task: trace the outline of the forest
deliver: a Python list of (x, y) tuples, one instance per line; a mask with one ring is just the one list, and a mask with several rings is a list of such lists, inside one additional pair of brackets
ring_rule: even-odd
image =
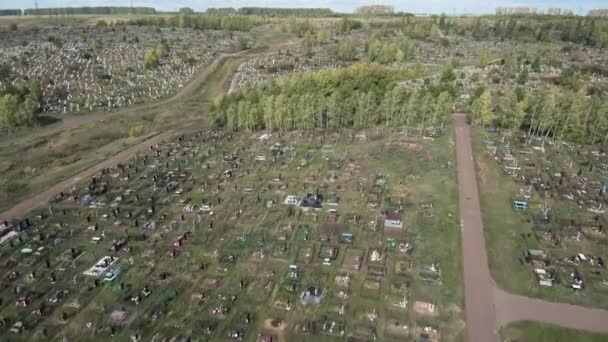
[[(251, 131), (257, 129), (265, 129), (283, 131), (298, 129), (307, 130), (321, 128), (337, 129), (345, 127), (364, 128), (382, 124), (389, 126), (398, 125), (423, 128), (444, 126), (450, 116), (454, 101), (448, 87), (438, 85), (416, 90), (407, 90), (396, 81), (417, 76), (403, 72), (398, 72), (377, 64), (354, 64), (346, 69), (333, 69), (295, 74), (269, 83), (259, 88), (247, 88), (220, 98), (215, 105), (212, 116), (216, 125), (234, 130)], [(451, 82), (450, 77), (443, 77), (443, 84)]]

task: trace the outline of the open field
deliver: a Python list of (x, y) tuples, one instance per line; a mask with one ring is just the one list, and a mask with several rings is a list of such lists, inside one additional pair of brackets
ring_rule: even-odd
[[(225, 132), (190, 134), (155, 146), (117, 168), (108, 169), (66, 191), (48, 205), (31, 213), (21, 233), (2, 246), (4, 282), (1, 313), (6, 330), (20, 320), (25, 326), (23, 333), (7, 335), (16, 340), (57, 340), (66, 337), (108, 338), (112, 334), (121, 339), (137, 334), (144, 339), (177, 336), (207, 335), (212, 340), (225, 340), (230, 332), (250, 341), (259, 334), (276, 336), (285, 341), (335, 340), (346, 335), (369, 341), (374, 335), (385, 341), (400, 340), (422, 333), (422, 327), (433, 327), (446, 342), (463, 340), (462, 285), (460, 254), (452, 139), (450, 131), (434, 141), (381, 128), (362, 132), (292, 133), (283, 135), (237, 134)], [(97, 277), (81, 273), (105, 255), (112, 256)], [(301, 298), (309, 288), (319, 288), (318, 305), (312, 292)], [(283, 203), (290, 194), (299, 198), (291, 204)]]

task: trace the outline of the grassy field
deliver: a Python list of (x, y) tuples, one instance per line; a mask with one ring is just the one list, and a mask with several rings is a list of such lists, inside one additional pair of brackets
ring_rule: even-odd
[(573, 330), (551, 325), (544, 324), (533, 322), (520, 322), (501, 329), (501, 336), (503, 341), (532, 342), (570, 342), (574, 341), (579, 342), (599, 342), (606, 341), (608, 337), (607, 335), (596, 334)]
[[(154, 337), (199, 336), (204, 340), (225, 341), (232, 328), (243, 327), (247, 341), (262, 333), (278, 335), (282, 341), (337, 341), (345, 338), (322, 331), (321, 319), (343, 322), (346, 335), (370, 337), (372, 333), (381, 341), (399, 341), (415, 336), (425, 325), (439, 329), (442, 341), (462, 341), (464, 332), (462, 272), (452, 130), (433, 142), (418, 136), (407, 137), (383, 127), (366, 131), (367, 140), (357, 140), (354, 132), (295, 132), (260, 141), (260, 134), (209, 133), (186, 136), (182, 142), (175, 139), (161, 147), (158, 156), (153, 150), (126, 163), (128, 177), (117, 168), (97, 177), (97, 183), (87, 190), (83, 183), (49, 208), (36, 210), (46, 218), (31, 218), (34, 228), (0, 249), (3, 262), (0, 267), (8, 282), (24, 284), (20, 295), (12, 293), (11, 286), (1, 288), (1, 334), (9, 340), (107, 339), (113, 333), (116, 339), (126, 340), (138, 332), (144, 341)], [(402, 206), (406, 231), (398, 235), (398, 242), (412, 244), (414, 249), (407, 253), (390, 244), (381, 224), (382, 212)], [(107, 253), (117, 256), (124, 270), (115, 281), (97, 283), (81, 272)], [(286, 196), (318, 192), (338, 203), (317, 211), (305, 211), (282, 204)], [(319, 305), (301, 305), (298, 296), (307, 286), (321, 286), (326, 294)], [(345, 275), (347, 262), (359, 254), (364, 260), (360, 271), (351, 270), (348, 286), (339, 285), (335, 277)], [(334, 208), (338, 226), (355, 236), (351, 243), (340, 241), (340, 233), (324, 226), (332, 214)], [(438, 317), (414, 312), (415, 301), (434, 303), (439, 311)], [(124, 310), (130, 317), (112, 332), (108, 320), (111, 311)], [(301, 268), (301, 281), (293, 285), (283, 276), (291, 263)], [(187, 212), (186, 205), (213, 204), (213, 215)], [(439, 280), (428, 281), (419, 271), (433, 263), (440, 271)], [(329, 266), (322, 264), (327, 247), (338, 248), (337, 257)], [(20, 319), (27, 328), (21, 335), (8, 333), (7, 328)], [(147, 286), (153, 292), (136, 305), (130, 299)], [(108, 251), (112, 241), (127, 240), (129, 246), (114, 253)], [(265, 325), (267, 319), (282, 319), (285, 323), (279, 330)], [(225, 161), (233, 153), (239, 156), (238, 168), (231, 169)], [(229, 312), (218, 317), (209, 311), (222, 305), (231, 307)], [(56, 303), (49, 299), (61, 288), (70, 292)], [(384, 261), (374, 263), (369, 256), (372, 250), (380, 250)], [(273, 156), (269, 150), (281, 142), (285, 153)], [(27, 307), (13, 305), (20, 296), (30, 297)], [(406, 310), (393, 305), (406, 296), (408, 302)], [(395, 321), (410, 328), (395, 333)], [(90, 243), (92, 236), (105, 236), (99, 244)], [(175, 247), (175, 240), (188, 235), (182, 246)], [(211, 336), (205, 336), (206, 326), (214, 326)], [(397, 262), (411, 265), (403, 270), (397, 269)], [(142, 228), (150, 222), (157, 223), (154, 229)], [(27, 254), (23, 248), (31, 248), (40, 252)], [(70, 248), (84, 253), (75, 258)], [(250, 312), (250, 323), (244, 324), (246, 312)], [(339, 297), (340, 290), (349, 295), (347, 299)], [(283, 309), (289, 300), (293, 310)], [(107, 192), (97, 192), (104, 183)], [(39, 307), (42, 314), (31, 314)], [(374, 321), (367, 316), (376, 313)]]
[[(560, 248), (548, 248), (545, 241), (534, 237), (532, 221), (525, 213), (513, 211), (511, 203), (520, 192), (521, 186), (515, 183), (500, 167), (490, 154), (484, 144), (486, 132), (479, 128), (474, 131), (474, 146), (477, 164), (485, 232), (490, 268), (493, 277), (501, 288), (514, 293), (559, 302), (564, 302), (581, 305), (608, 308), (608, 302), (605, 298), (606, 289), (596, 283), (592, 277), (588, 277), (586, 291), (576, 292), (565, 286), (544, 287), (539, 285), (529, 264), (523, 261), (523, 252), (529, 249), (537, 249), (548, 250), (557, 260), (582, 252), (594, 255), (603, 255), (602, 245), (589, 242), (573, 243), (565, 235)], [(568, 201), (554, 199), (551, 201), (553, 220), (558, 222), (575, 218), (579, 207)], [(530, 202), (531, 210), (535, 210), (539, 200), (534, 197)]]

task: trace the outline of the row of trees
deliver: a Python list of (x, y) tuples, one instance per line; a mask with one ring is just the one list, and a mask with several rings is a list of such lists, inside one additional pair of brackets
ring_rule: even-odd
[(331, 9), (327, 8), (282, 8), (260, 7), (242, 7), (238, 9), (237, 13), (243, 15), (253, 15), (275, 17), (293, 16), (304, 17), (330, 17), (336, 15)]
[(13, 16), (20, 15), (22, 14), (21, 9), (3, 9), (1, 10), (0, 11), (0, 16)]
[(53, 8), (30, 8), (23, 11), (23, 15), (98, 15), (121, 14), (132, 14), (145, 15), (156, 14), (156, 10), (151, 7), (127, 7), (108, 6), (104, 7), (75, 7)]
[(442, 126), (450, 116), (453, 104), (453, 97), (447, 90), (437, 93), (428, 89), (408, 90), (398, 84), (399, 73), (377, 64), (357, 64), (345, 69), (327, 70), (295, 74), (256, 88), (247, 88), (218, 99), (211, 116), (217, 125), (235, 130), (251, 131), (258, 129), (281, 130), (328, 128), (336, 129), (346, 127), (363, 128), (381, 124), (389, 126), (400, 125), (426, 127)]
[(38, 111), (39, 111), (42, 94), (38, 81), (30, 81), (32, 82), (8, 86), (4, 91), (0, 92), (0, 129), (7, 130), (11, 130), (17, 127), (28, 126), (35, 124)]
[(470, 107), (474, 124), (489, 126), (494, 125), (510, 129), (526, 129), (529, 134), (542, 135), (576, 142), (593, 144), (599, 142), (608, 143), (608, 101), (598, 93), (590, 96), (583, 89), (576, 91), (553, 87), (526, 92), (521, 88), (491, 91), (487, 89), (479, 90)]
[(451, 34), (466, 35), (478, 40), (507, 40), (519, 40), (532, 41), (555, 42), (561, 41), (600, 47), (608, 47), (608, 21), (591, 18), (555, 17), (551, 16), (546, 18), (534, 17), (522, 17), (513, 16), (509, 17), (485, 18), (478, 17), (472, 21), (459, 18), (447, 19), (440, 17), (440, 26), (444, 32)]
[(269, 21), (265, 18), (257, 16), (228, 15), (218, 14), (201, 14), (199, 15), (180, 15), (168, 17), (152, 16), (154, 17), (143, 17), (130, 20), (125, 23), (129, 25), (144, 26), (177, 27), (186, 27), (203, 30), (206, 29), (236, 31), (249, 31), (257, 26), (265, 24)]

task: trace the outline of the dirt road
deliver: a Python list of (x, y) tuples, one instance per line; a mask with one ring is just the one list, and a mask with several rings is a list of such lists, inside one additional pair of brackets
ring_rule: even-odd
[(523, 321), (539, 321), (573, 329), (582, 330), (599, 333), (608, 333), (608, 311), (561, 303), (555, 303), (528, 297), (510, 294), (500, 289), (495, 288), (494, 293), (494, 299), (496, 306), (498, 326), (505, 326), (512, 322)]
[(489, 270), (480, 206), (475, 164), (472, 149), (471, 136), (466, 114), (456, 113), (453, 118), (456, 140), (460, 208), (463, 249), (465, 289), (465, 309), (468, 341), (474, 342), (481, 341), (498, 341), (497, 330), (511, 323), (521, 321), (534, 321), (552, 324), (573, 329), (602, 333), (608, 333), (608, 311), (560, 303), (554, 303), (538, 299), (510, 294), (496, 287)]
[(480, 341), (487, 342), (499, 341), (497, 332), (496, 319), (493, 302), (493, 286), (488, 265), (481, 215), (475, 168), (472, 149), (470, 130), (465, 114), (454, 114), (454, 127), (456, 134), (456, 144), (459, 191), (459, 205), (461, 220), (461, 226), (463, 246), (465, 293), (465, 311), (467, 326), (467, 335), (468, 341), (476, 342)]
[(151, 137), (115, 155), (110, 158), (83, 171), (41, 192), (18, 203), (5, 212), (0, 213), (0, 221), (9, 220), (23, 216), (26, 212), (33, 208), (43, 205), (53, 198), (62, 191), (66, 190), (77, 183), (81, 180), (89, 178), (103, 169), (111, 167), (123, 161), (133, 157), (137, 153), (144, 151), (149, 147), (162, 141), (166, 140), (182, 131), (180, 130), (172, 130)]

